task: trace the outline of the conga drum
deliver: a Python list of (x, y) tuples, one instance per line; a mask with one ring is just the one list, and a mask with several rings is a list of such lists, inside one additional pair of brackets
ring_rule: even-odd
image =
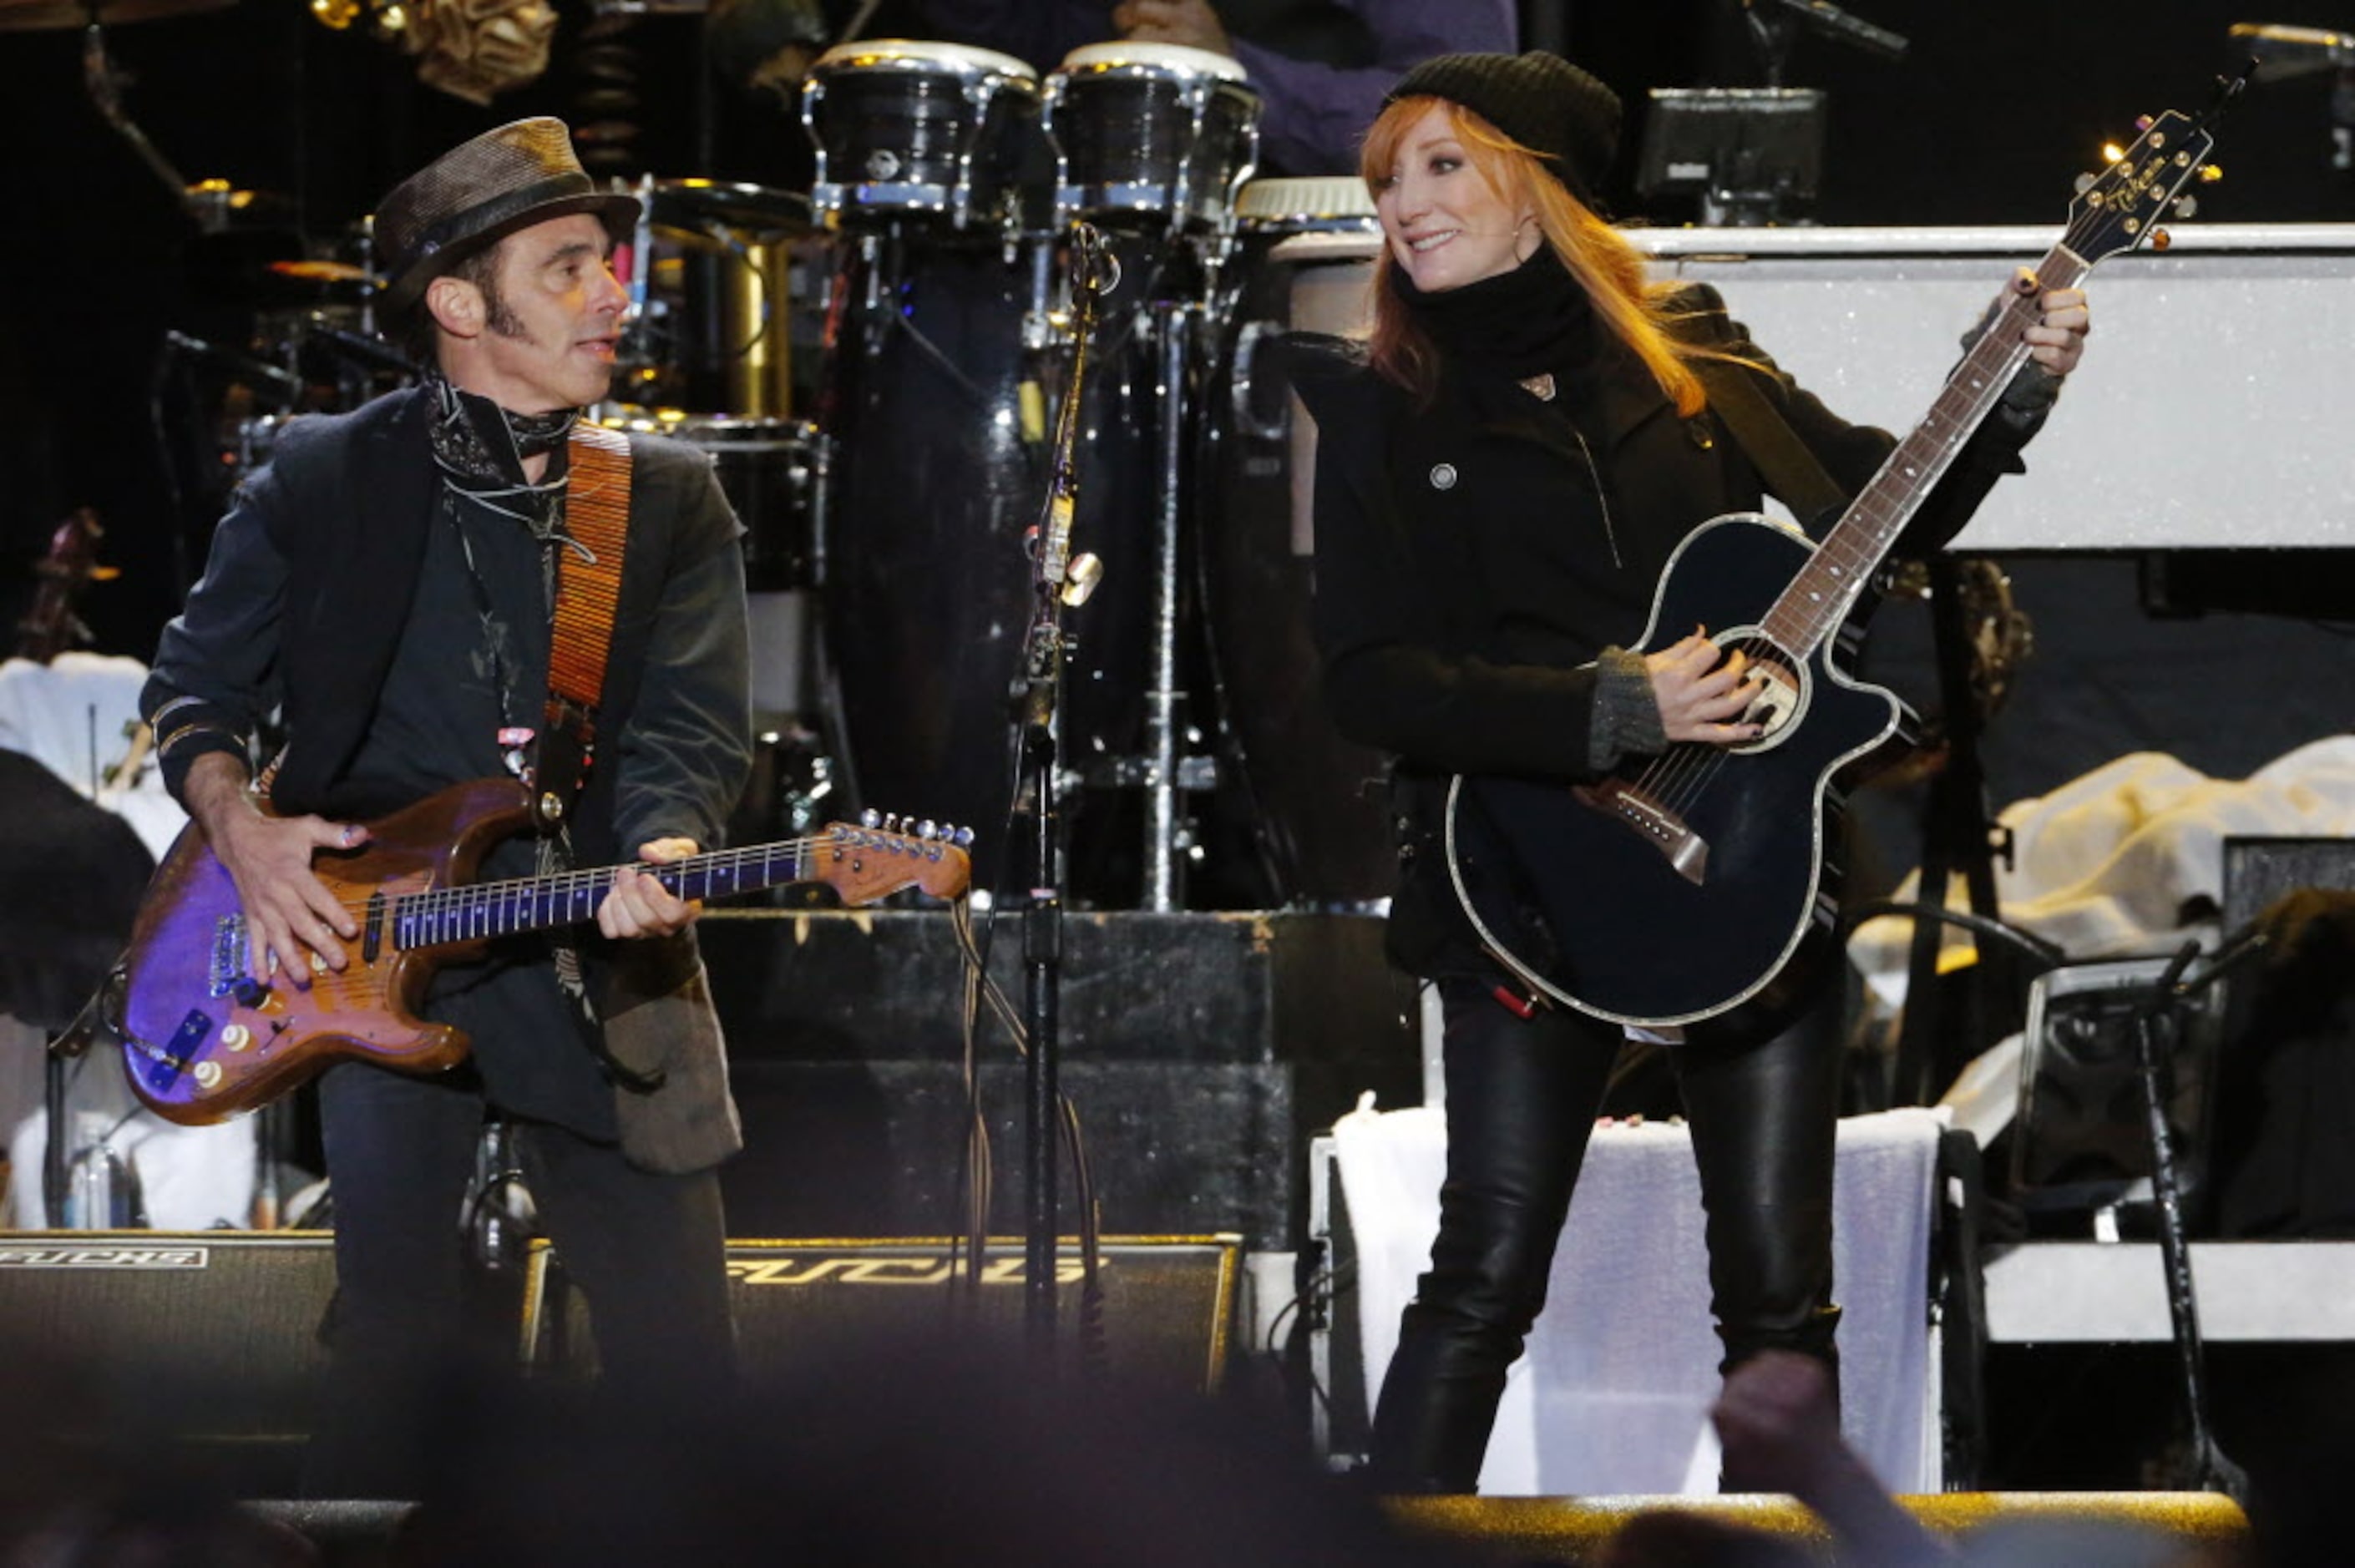
[(976, 225), (1017, 230), (1046, 221), (1050, 214), (1024, 208), (1023, 187), (1034, 144), (1022, 132), (1041, 112), (1037, 73), (1019, 59), (993, 51), (943, 42), (886, 39), (837, 45), (814, 62), (804, 86), (800, 115), (817, 153), (812, 202), (820, 213), (849, 228), (933, 219), (959, 231)]
[(1260, 101), (1239, 63), (1224, 55), (1181, 46), (1115, 41), (1072, 50), (1047, 80), (1045, 121), (1064, 161), (1060, 205), (1064, 213), (1114, 230), (1137, 229), (1172, 234), (1225, 234), (1232, 229), (1237, 193), (1258, 164)]
[(1369, 277), (1382, 240), (1364, 182), (1351, 177), (1252, 181), (1238, 198), (1237, 295), (1209, 401), (1204, 465), (1203, 577), (1207, 631), (1263, 853), (1283, 902), (1297, 907), (1359, 908), (1390, 895), (1394, 869), (1378, 754), (1338, 736), (1321, 699), (1311, 626), (1316, 428), (1274, 367), (1273, 342), (1289, 331), (1362, 336), (1368, 322)]

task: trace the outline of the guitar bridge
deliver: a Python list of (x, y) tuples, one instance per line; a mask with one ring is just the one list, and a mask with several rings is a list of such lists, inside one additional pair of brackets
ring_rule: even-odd
[(249, 951), (247, 927), (241, 912), (222, 916), (216, 921), (208, 974), (209, 995), (216, 998), (229, 994), (247, 974)]
[(1582, 803), (1623, 823), (1660, 850), (1675, 872), (1698, 886), (1705, 882), (1709, 850), (1708, 842), (1688, 826), (1678, 814), (1625, 780), (1611, 778), (1593, 786), (1575, 786), (1572, 792)]

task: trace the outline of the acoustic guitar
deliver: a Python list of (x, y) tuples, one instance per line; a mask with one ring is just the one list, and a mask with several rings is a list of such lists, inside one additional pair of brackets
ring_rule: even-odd
[(1772, 1016), (1797, 1000), (1833, 948), (1840, 869), (1831, 856), (1844, 789), (1904, 745), (1912, 716), (1893, 693), (1853, 678), (1847, 664), (1861, 637), (1860, 602), (1886, 553), (2029, 358), (2019, 334), (2037, 320), (2043, 292), (2073, 287), (2099, 260), (2145, 243), (2207, 165), (2215, 119), (2240, 87), (2231, 84), (2197, 121), (2174, 111), (2146, 122), (2139, 139), (2099, 174), (2083, 177), (2061, 242), (1998, 300), (1990, 324), (1950, 376), (1927, 416), (1895, 449), (1819, 545), (1762, 514), (1735, 513), (1703, 523), (1679, 544), (1663, 572), (1638, 652), (1650, 652), (1704, 625), (1726, 652), (1741, 652), (1764, 680), (1745, 720), (1764, 726), (1759, 738), (1729, 747), (1687, 742), (1588, 784), (1465, 775), (1450, 781), (1444, 845), (1455, 893), (1488, 950), (1536, 995), (1623, 1026), (1677, 1027), (1751, 1011)]

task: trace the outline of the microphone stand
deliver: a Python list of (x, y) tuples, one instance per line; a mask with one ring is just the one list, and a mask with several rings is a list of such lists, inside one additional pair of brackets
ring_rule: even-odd
[(1067, 645), (1062, 612), (1085, 601), (1102, 570), (1093, 556), (1071, 556), (1071, 533), (1078, 494), (1074, 452), (1090, 342), (1095, 328), (1098, 296), (1117, 285), (1118, 274), (1098, 230), (1082, 222), (1071, 229), (1074, 348), (1071, 375), (1059, 414), (1049, 490), (1040, 522), (1031, 535), (1036, 603), (1017, 690), (1021, 707), (1021, 771), (1029, 782), (1034, 859), (1024, 927), (1026, 1024), (1026, 1344), (1040, 1359), (1052, 1351), (1057, 1317), (1058, 1181), (1054, 1147), (1060, 1108), (1058, 1015), (1062, 944), (1056, 727)]
[(1826, 0), (1742, 0), (1745, 21), (1759, 52), (1768, 88), (1781, 88), (1785, 66), (1796, 27), (1802, 24), (1825, 36), (1891, 59), (1902, 59), (1910, 46), (1907, 37), (1866, 22)]
[(2248, 1475), (2218, 1446), (2208, 1415), (2204, 1353), (2181, 1192), (2179, 1154), (2168, 1114), (2165, 1054), (2182, 1021), (2181, 1004), (2266, 948), (2269, 938), (2254, 929), (2237, 936), (2198, 975), (2187, 975), (2200, 951), (2196, 940), (2180, 948), (2136, 1007), (2133, 1017), (2137, 1072), (2152, 1156), (2152, 1181), (2169, 1315), (2187, 1422), (2189, 1478), (2199, 1489), (2219, 1491), (2244, 1502), (2249, 1493)]

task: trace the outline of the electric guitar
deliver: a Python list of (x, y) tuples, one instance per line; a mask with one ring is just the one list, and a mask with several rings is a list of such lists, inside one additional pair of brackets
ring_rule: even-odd
[[(591, 921), (619, 867), (609, 866), (477, 885), (471, 880), (487, 849), (526, 826), (529, 810), (519, 784), (489, 778), (452, 787), (372, 824), (370, 842), (351, 853), (318, 853), (313, 870), (360, 923), (341, 972), (314, 959), (309, 975), (279, 975), (267, 984), (250, 979), (249, 935), (235, 885), (194, 823), (181, 834), (152, 881), (122, 969), (117, 1028), (130, 1084), (137, 1097), (167, 1120), (192, 1125), (216, 1122), (266, 1104), (343, 1057), (425, 1075), (454, 1065), (471, 1047), (464, 1032), (415, 1016), (437, 967), (482, 957), (491, 938)], [(833, 824), (813, 837), (694, 855), (670, 863), (637, 866), (683, 899), (720, 898), (794, 883), (825, 882), (848, 905), (868, 904), (909, 885), (947, 898), (967, 887), (969, 831), (880, 819), (869, 825)]]
[(1919, 426), (1902, 441), (1819, 545), (1758, 514), (1732, 514), (1705, 522), (1679, 544), (1663, 572), (1638, 652), (1652, 652), (1704, 625), (1722, 650), (1743, 653), (1764, 682), (1744, 720), (1764, 726), (1759, 738), (1730, 747), (1686, 742), (1589, 784), (1458, 775), (1447, 791), (1444, 845), (1455, 893), (1488, 950), (1536, 996), (1622, 1025), (1664, 1027), (1719, 1019), (1740, 1010), (1771, 1017), (1796, 1001), (1832, 948), (1840, 868), (1829, 857), (1844, 789), (1902, 746), (1912, 716), (1891, 692), (1852, 679), (1845, 666), (1862, 633), (1855, 614), (1882, 557), (2029, 357), (2019, 334), (2037, 321), (2042, 293), (2073, 287), (2100, 260), (2149, 240), (2189, 182), (2206, 174), (2214, 121), (2241, 87), (2231, 82), (2199, 120), (2169, 111), (2101, 173), (2082, 178), (2064, 236), (2028, 276), (2018, 277)]

